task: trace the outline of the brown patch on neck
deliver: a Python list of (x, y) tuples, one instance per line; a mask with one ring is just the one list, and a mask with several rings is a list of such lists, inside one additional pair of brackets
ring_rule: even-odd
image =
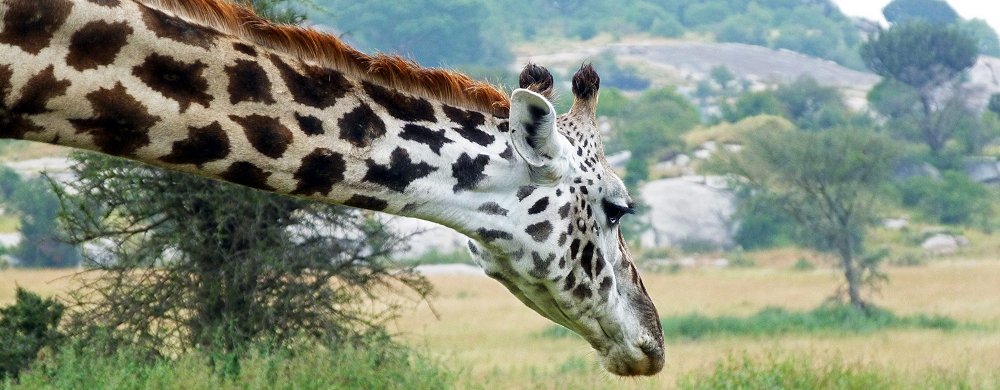
[(485, 112), (501, 117), (508, 117), (509, 101), (505, 93), (496, 87), (487, 83), (476, 81), (465, 75), (447, 70), (421, 67), (415, 63), (397, 56), (379, 55), (371, 56), (354, 49), (335, 37), (310, 29), (296, 26), (276, 24), (259, 17), (252, 11), (244, 7), (220, 0), (138, 0), (144, 4), (170, 11), (190, 20), (203, 24), (270, 49), (340, 70), (358, 78), (432, 99)]

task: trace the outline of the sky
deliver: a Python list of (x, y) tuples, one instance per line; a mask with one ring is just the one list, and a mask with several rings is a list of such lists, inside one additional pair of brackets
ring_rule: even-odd
[[(985, 20), (992, 26), (994, 30), (1000, 32), (1000, 1), (994, 0), (947, 0), (947, 3), (955, 9), (959, 15), (966, 19), (971, 19), (976, 18)], [(881, 11), (891, 0), (833, 0), (833, 2), (839, 6), (844, 13), (850, 16), (859, 16), (875, 20), (884, 21)]]

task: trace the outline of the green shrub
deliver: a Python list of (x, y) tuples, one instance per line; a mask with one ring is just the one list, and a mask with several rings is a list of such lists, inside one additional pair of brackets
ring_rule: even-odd
[(50, 359), (40, 362), (23, 373), (19, 381), (0, 382), (0, 389), (95, 389), (112, 388), (135, 389), (422, 389), (452, 388), (456, 376), (434, 360), (387, 341), (373, 341), (360, 346), (331, 349), (313, 345), (275, 351), (263, 350), (246, 354), (235, 361), (235, 370), (220, 370), (219, 361), (226, 358), (199, 351), (188, 352), (174, 359), (146, 359), (142, 353), (135, 350), (120, 350), (110, 355), (88, 348), (65, 348)]
[(798, 271), (810, 271), (816, 268), (814, 264), (808, 260), (804, 258), (799, 258), (796, 262), (792, 267), (793, 270)]
[(29, 366), (36, 358), (40, 350), (46, 347), (56, 346), (64, 337), (57, 329), (65, 307), (51, 298), (43, 299), (38, 295), (18, 287), (16, 294), (16, 304), (0, 309), (0, 380), (9, 377), (17, 378), (20, 372)]
[(927, 177), (918, 177), (912, 178), (900, 184), (900, 191), (903, 205), (909, 207), (915, 207), (924, 215), (940, 223), (947, 224), (966, 224), (973, 223), (976, 216), (987, 214), (991, 207), (990, 201), (991, 195), (990, 190), (982, 185), (971, 180), (961, 173), (955, 172), (944, 172), (940, 180)]

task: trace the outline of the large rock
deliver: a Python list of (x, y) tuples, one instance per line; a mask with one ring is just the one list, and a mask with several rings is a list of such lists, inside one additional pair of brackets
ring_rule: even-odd
[(996, 158), (988, 157), (970, 157), (964, 161), (964, 170), (966, 175), (972, 180), (980, 183), (1000, 185), (1000, 162)]
[(724, 186), (724, 180), (714, 177), (693, 176), (679, 178), (665, 179), (649, 182), (641, 190), (642, 199), (650, 206), (650, 211), (642, 218), (647, 218), (652, 228), (641, 237), (643, 247), (658, 247), (680, 245), (688, 243), (706, 244), (720, 248), (728, 247), (733, 244), (732, 233), (732, 218), (736, 208), (735, 196)]
[(959, 249), (969, 245), (969, 240), (962, 236), (955, 236), (947, 234), (935, 234), (924, 241), (921, 245), (922, 248), (926, 253), (934, 255), (949, 255), (957, 253)]

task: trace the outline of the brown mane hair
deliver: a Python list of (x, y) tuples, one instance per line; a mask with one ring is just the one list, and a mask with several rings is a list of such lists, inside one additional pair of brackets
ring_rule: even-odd
[(393, 55), (369, 55), (357, 50), (331, 35), (307, 28), (270, 22), (260, 17), (249, 8), (222, 0), (137, 0), (143, 4), (172, 12), (183, 18), (202, 23), (226, 33), (245, 39), (267, 48), (340, 70), (352, 76), (425, 97), (490, 113), (505, 118), (509, 111), (509, 101), (506, 94), (491, 84), (474, 80), (464, 74), (437, 68), (424, 68), (409, 60)]

